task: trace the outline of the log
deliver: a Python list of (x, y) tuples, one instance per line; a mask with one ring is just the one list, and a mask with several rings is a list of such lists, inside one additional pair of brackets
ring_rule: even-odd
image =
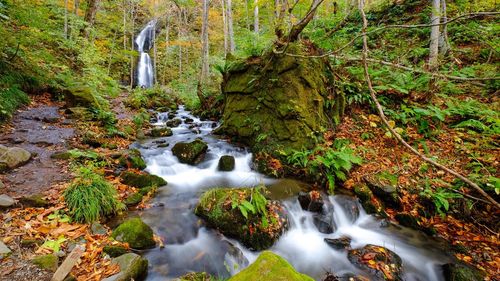
[(63, 281), (65, 278), (70, 272), (81, 256), (85, 251), (85, 246), (83, 245), (77, 245), (59, 267), (54, 274), (51, 280), (52, 281)]

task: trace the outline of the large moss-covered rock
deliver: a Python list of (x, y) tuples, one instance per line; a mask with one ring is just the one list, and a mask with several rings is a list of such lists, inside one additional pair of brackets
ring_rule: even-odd
[(401, 201), (398, 193), (397, 186), (397, 176), (385, 172), (380, 173), (376, 174), (365, 177), (364, 179), (366, 183), (372, 192), (382, 201), (389, 207), (399, 209), (401, 206)]
[(120, 256), (112, 260), (113, 263), (119, 265), (120, 269), (120, 273), (117, 274), (104, 279), (102, 281), (129, 281), (133, 280), (137, 281), (144, 280), (147, 274), (148, 264), (148, 260), (143, 258), (137, 254), (133, 253), (128, 253)]
[(384, 247), (369, 244), (360, 249), (356, 249), (348, 251), (348, 260), (355, 265), (355, 266), (372, 274), (373, 278), (370, 280), (377, 280), (384, 281), (382, 280), (402, 281), (402, 260), (398, 255)]
[(110, 245), (108, 246), (104, 246), (103, 248), (103, 252), (107, 254), (111, 257), (113, 258), (116, 257), (123, 255), (129, 252), (130, 251), (126, 248), (122, 246), (117, 245), (117, 246)]
[[(223, 78), (222, 89), (225, 98), (224, 102), (223, 123), (215, 132), (228, 135), (243, 143), (251, 146), (255, 150), (266, 149), (270, 152), (274, 146), (297, 149), (312, 148), (325, 129), (339, 122), (344, 110), (345, 100), (343, 93), (334, 90), (333, 75), (329, 68), (327, 60), (316, 58), (304, 58), (268, 53), (260, 57), (253, 57), (240, 61), (230, 61), (228, 69)], [(300, 43), (291, 43), (287, 49), (287, 53), (299, 54), (307, 54), (315, 48), (310, 45), (306, 46)]]
[(10, 169), (14, 169), (15, 168), (23, 165), (27, 163), (31, 158), (31, 153), (22, 148), (14, 147), (9, 148), (0, 144), (0, 172)]
[(75, 107), (79, 106), (101, 108), (104, 102), (101, 98), (94, 94), (91, 88), (86, 86), (78, 85), (74, 85), (76, 86), (71, 87), (64, 92), (66, 105), (68, 107)]
[(172, 153), (178, 158), (180, 162), (188, 164), (193, 165), (200, 163), (204, 158), (206, 152), (209, 146), (203, 141), (199, 139), (197, 139), (190, 143), (186, 143), (182, 142), (176, 143), (172, 149)]
[(57, 256), (53, 254), (47, 254), (49, 255), (38, 256), (33, 259), (32, 262), (36, 265), (43, 269), (55, 272), (57, 270), (58, 266), (58, 262), (59, 260)]
[(245, 269), (232, 277), (228, 281), (271, 281), (269, 280), (278, 281), (313, 281), (314, 279), (298, 272), (283, 258), (269, 251), (264, 251), (259, 256), (255, 262)]
[(230, 171), (234, 170), (235, 164), (235, 160), (234, 156), (228, 155), (224, 155), (219, 159), (218, 166), (218, 170), (221, 171)]
[(192, 273), (188, 273), (176, 279), (173, 280), (176, 281), (213, 281), (218, 280), (217, 278), (213, 277), (209, 274), (205, 272), (190, 272)]
[(121, 154), (120, 155), (118, 160), (121, 167), (133, 168), (137, 169), (142, 170), (146, 168), (146, 164), (141, 155), (140, 151), (136, 149), (130, 149)]
[(138, 249), (144, 249), (153, 248), (156, 244), (153, 237), (153, 233), (152, 229), (139, 218), (133, 218), (127, 220), (121, 224), (113, 231), (112, 236), (116, 240), (121, 242), (128, 243), (131, 248)]
[(444, 265), (443, 266), (443, 270), (444, 276), (446, 281), (477, 281), (484, 280), (484, 274), (478, 270), (470, 266), (463, 263), (449, 263)]
[(276, 202), (268, 200), (266, 204), (267, 215), (265, 217), (267, 225), (263, 222), (263, 214), (253, 214), (249, 211), (246, 219), (237, 205), (242, 204), (242, 199), (251, 200), (252, 189), (248, 188), (233, 189), (223, 188), (218, 188), (207, 191), (203, 194), (195, 210), (196, 215), (204, 219), (209, 226), (217, 229), (225, 235), (237, 239), (250, 249), (261, 250), (271, 247), (284, 231), (287, 226), (287, 219), (283, 212), (283, 208)]
[(167, 182), (162, 178), (158, 176), (149, 174), (140, 174), (129, 171), (125, 171), (120, 175), (121, 179), (121, 182), (127, 185), (142, 189), (147, 187), (154, 186), (163, 186), (167, 184)]
[(172, 136), (173, 134), (172, 130), (168, 127), (156, 127), (151, 130), (149, 134), (152, 137), (165, 137)]

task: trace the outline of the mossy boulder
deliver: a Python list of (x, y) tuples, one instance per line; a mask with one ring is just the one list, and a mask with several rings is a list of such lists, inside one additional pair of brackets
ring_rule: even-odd
[(102, 281), (126, 281), (135, 280), (137, 281), (144, 280), (147, 274), (148, 264), (148, 260), (143, 258), (137, 254), (133, 253), (126, 253), (112, 260), (113, 263), (119, 265), (120, 269), (120, 273), (117, 274), (104, 279)]
[(135, 149), (130, 149), (121, 154), (118, 159), (119, 165), (119, 166), (129, 168), (133, 168), (137, 169), (142, 170), (146, 168), (146, 164), (142, 157), (141, 153), (139, 150)]
[(64, 92), (66, 105), (68, 107), (76, 107), (80, 106), (85, 107), (90, 107), (101, 108), (105, 102), (99, 97), (95, 94), (93, 92), (91, 88), (86, 86), (80, 85), (76, 85), (69, 88)]
[(49, 255), (38, 256), (36, 257), (32, 260), (33, 264), (34, 264), (43, 269), (54, 272), (57, 270), (59, 260), (57, 256), (53, 254), (47, 254)]
[(206, 192), (201, 196), (200, 201), (195, 210), (195, 214), (204, 219), (209, 226), (217, 229), (226, 236), (234, 238), (240, 241), (247, 247), (254, 250), (262, 250), (271, 247), (278, 239), (287, 227), (288, 223), (282, 207), (278, 202), (267, 200), (265, 208), (267, 212), (265, 216), (261, 214), (255, 214), (249, 211), (246, 219), (238, 206), (243, 203), (243, 198), (249, 202), (251, 201), (252, 189), (248, 188), (241, 188), (237, 189), (231, 188), (216, 188)]
[(397, 188), (397, 176), (390, 174), (386, 172), (382, 172), (377, 174), (366, 176), (364, 179), (370, 190), (382, 201), (389, 207), (398, 209), (401, 208), (401, 200)]
[(137, 192), (138, 193), (134, 193), (128, 196), (123, 202), (126, 206), (134, 206), (139, 204), (142, 200), (143, 196), (141, 193)]
[[(398, 255), (384, 247), (369, 244), (360, 249), (356, 249), (348, 251), (348, 255), (347, 257), (350, 262), (357, 267), (372, 274), (373, 278), (371, 280), (381, 280), (403, 281), (402, 277), (403, 273), (402, 268), (402, 260)], [(372, 265), (378, 265), (375, 267)]]
[(124, 171), (126, 172), (121, 173), (120, 178), (121, 176), (121, 182), (127, 185), (142, 189), (147, 187), (154, 186), (163, 186), (167, 184), (167, 182), (162, 178), (158, 176), (149, 174), (141, 174), (129, 171)]
[(221, 171), (230, 171), (234, 170), (235, 166), (235, 160), (234, 156), (227, 155), (223, 155), (219, 160), (218, 165), (218, 170)]
[(192, 273), (188, 273), (176, 279), (173, 280), (178, 281), (212, 281), (219, 280), (213, 277), (209, 274), (205, 272), (190, 272)]
[(155, 247), (156, 244), (153, 237), (153, 233), (152, 229), (139, 218), (132, 218), (127, 220), (121, 224), (113, 231), (112, 236), (116, 240), (121, 242), (128, 243), (131, 248), (138, 249), (146, 249)]
[(466, 264), (462, 263), (450, 263), (442, 265), (444, 277), (446, 281), (479, 281), (484, 280), (484, 273)]
[(373, 194), (366, 184), (362, 183), (363, 184), (359, 184), (354, 187), (354, 192), (356, 196), (360, 199), (361, 204), (366, 212), (369, 214), (374, 214), (379, 212), (380, 208), (372, 202), (376, 200)]
[(255, 262), (245, 269), (229, 279), (229, 281), (267, 281), (271, 280), (276, 281), (313, 281), (314, 279), (304, 274), (298, 272), (283, 258), (269, 251), (264, 251), (259, 256)]
[[(256, 151), (263, 149), (271, 152), (278, 147), (290, 148), (299, 150), (305, 148), (313, 148), (326, 129), (339, 122), (345, 108), (345, 97), (341, 91), (335, 90), (333, 75), (330, 69), (327, 59), (313, 58), (301, 58), (269, 52), (260, 57), (252, 57), (242, 60), (233, 59), (228, 62), (229, 67), (223, 76), (222, 89), (224, 96), (224, 106), (222, 124), (215, 132), (230, 136), (238, 141), (250, 146)], [(287, 53), (306, 55), (315, 47), (299, 43), (290, 43), (287, 49)]]
[(35, 208), (41, 207), (45, 207), (49, 205), (49, 202), (40, 194), (33, 194), (35, 195), (26, 196), (19, 199), (19, 202), (25, 207), (37, 207)]
[(0, 173), (7, 170), (16, 168), (25, 164), (30, 160), (32, 156), (30, 152), (22, 148), (16, 147), (7, 147), (0, 144)]
[(186, 164), (195, 165), (199, 163), (204, 159), (208, 146), (205, 142), (197, 138), (195, 141), (188, 143), (182, 142), (176, 143), (172, 149), (172, 153), (178, 158), (180, 162)]
[(104, 246), (103, 248), (103, 252), (107, 254), (112, 258), (120, 256), (129, 252), (130, 251), (126, 248), (122, 246), (115, 246), (112, 245), (108, 246)]
[(172, 136), (173, 134), (172, 130), (168, 127), (156, 127), (151, 130), (149, 134), (152, 137), (165, 137)]

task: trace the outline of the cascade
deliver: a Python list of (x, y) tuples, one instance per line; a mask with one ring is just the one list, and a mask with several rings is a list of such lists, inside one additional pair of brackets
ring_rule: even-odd
[(149, 22), (148, 23), (139, 34), (136, 39), (135, 42), (137, 46), (137, 50), (140, 54), (140, 57), (137, 68), (137, 87), (149, 88), (153, 86), (154, 80), (154, 73), (152, 61), (148, 53), (149, 50), (153, 47), (154, 43), (156, 24), (156, 19)]

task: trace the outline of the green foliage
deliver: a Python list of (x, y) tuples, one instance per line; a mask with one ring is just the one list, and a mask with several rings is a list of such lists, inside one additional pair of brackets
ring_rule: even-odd
[(248, 220), (248, 213), (255, 215), (261, 218), (262, 227), (266, 228), (269, 224), (267, 217), (267, 200), (264, 195), (265, 191), (264, 186), (259, 186), (251, 189), (250, 198), (250, 202), (246, 199), (242, 199), (234, 197), (232, 198), (231, 205), (232, 209), (238, 208), (241, 213), (244, 217), (244, 218)]
[(436, 207), (436, 209), (440, 215), (445, 215), (446, 211), (447, 213), (450, 205), (449, 200), (453, 199), (462, 198), (464, 197), (460, 194), (456, 193), (444, 188), (439, 188), (433, 192), (428, 181), (426, 181), (425, 185), (425, 189), (419, 194), (422, 196), (432, 199), (432, 200)]
[(28, 104), (29, 100), (28, 96), (22, 91), (16, 87), (6, 88), (2, 88), (2, 86), (0, 83), (0, 123), (10, 118), (12, 114), (19, 106), (23, 104)]
[(90, 167), (81, 167), (78, 171), (77, 176), (70, 186), (63, 193), (65, 201), (69, 209), (71, 215), (74, 220), (78, 222), (87, 223), (98, 221), (101, 217), (115, 214), (124, 208), (124, 206), (117, 198), (117, 193), (114, 187), (104, 179), (104, 177), (97, 173)]

